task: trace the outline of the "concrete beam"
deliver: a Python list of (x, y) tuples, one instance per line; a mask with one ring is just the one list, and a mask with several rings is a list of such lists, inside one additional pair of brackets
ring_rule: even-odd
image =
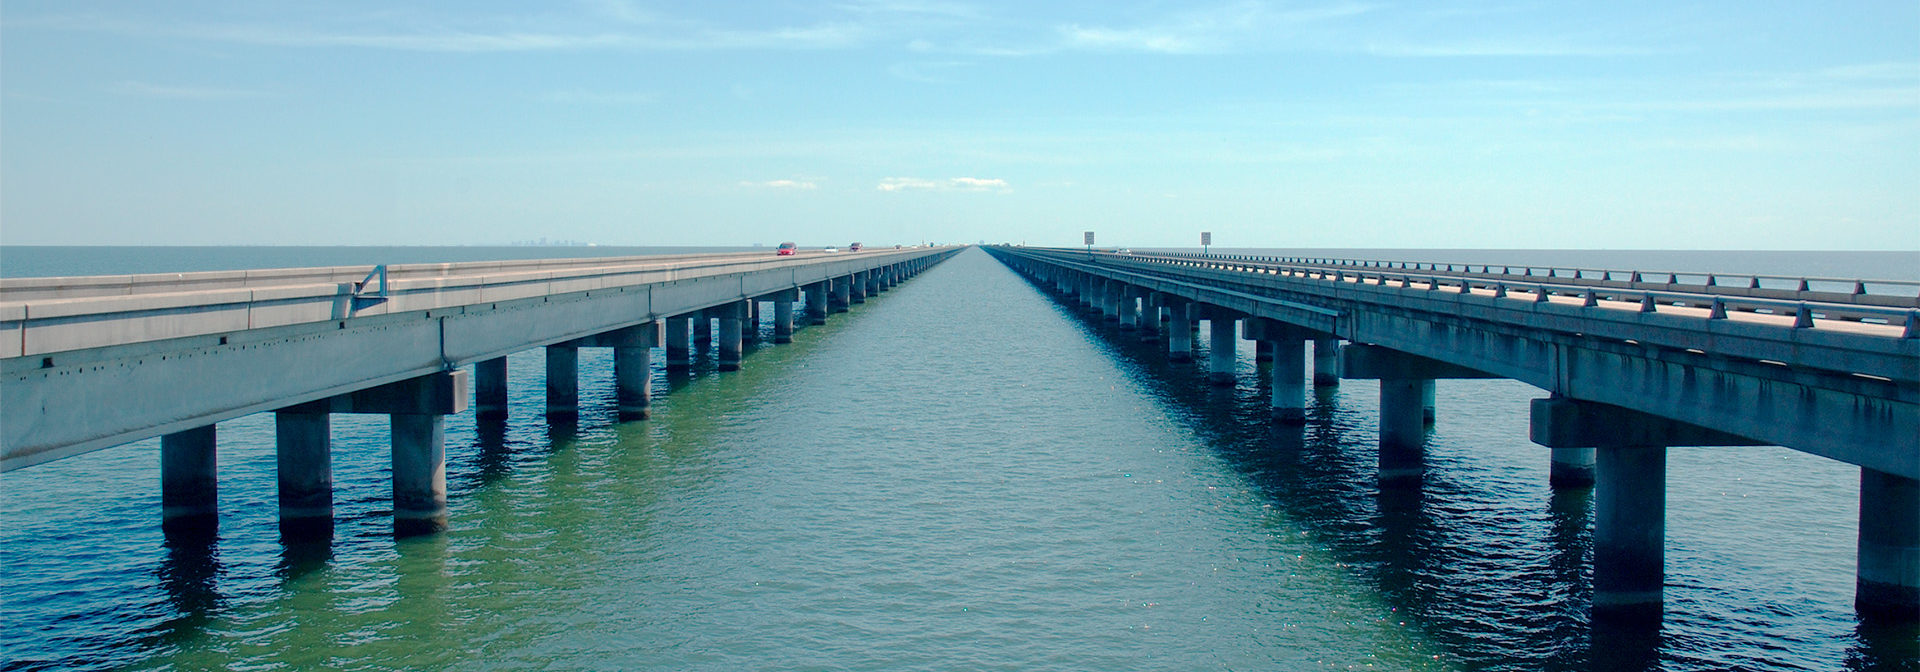
[(664, 330), (660, 322), (656, 320), (570, 340), (557, 345), (572, 347), (605, 347), (609, 348), (628, 347), (654, 347), (662, 343)]
[(1375, 345), (1349, 343), (1340, 348), (1340, 370), (1342, 378), (1379, 380), (1392, 379), (1479, 379), (1502, 377), (1437, 360), (1406, 353)]
[(1754, 440), (1620, 407), (1559, 397), (1532, 400), (1530, 410), (1530, 440), (1550, 448), (1591, 448), (1622, 445), (1655, 446), (1744, 446), (1766, 445)]
[(301, 413), (408, 414), (443, 415), (463, 412), (468, 406), (470, 373), (464, 370), (455, 370), (408, 379), (285, 408), (284, 412)]

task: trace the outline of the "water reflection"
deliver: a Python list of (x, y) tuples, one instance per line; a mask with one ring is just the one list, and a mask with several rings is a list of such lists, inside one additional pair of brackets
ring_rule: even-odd
[[(1210, 386), (1206, 379), (1206, 338), (1195, 338), (1195, 364), (1168, 364), (1162, 342), (1140, 343), (1103, 323), (1098, 314), (1077, 314), (1083, 329), (1144, 375), (1138, 379), (1191, 424), (1229, 465), (1378, 589), (1392, 611), (1414, 615), (1408, 623), (1427, 630), (1471, 668), (1581, 670), (1640, 670), (1661, 666), (1661, 620), (1595, 624), (1591, 622), (1591, 489), (1540, 490), (1547, 498), (1544, 514), (1517, 521), (1483, 509), (1500, 498), (1464, 488), (1452, 475), (1431, 471), (1436, 430), (1424, 430), (1421, 450), (1401, 451), (1383, 462), (1371, 432), (1355, 429), (1372, 408), (1344, 409), (1341, 386), (1310, 387), (1307, 425), (1289, 427), (1268, 422), (1269, 365), (1259, 364), (1234, 387)], [(1400, 469), (1407, 478), (1382, 478), (1382, 467)]]
[(325, 567), (333, 559), (333, 547), (332, 522), (329, 518), (324, 526), (316, 524), (290, 531), (283, 525), (281, 537), (282, 551), (274, 573), (284, 582), (290, 583)]
[(1589, 659), (1589, 669), (1628, 672), (1643, 670), (1656, 670), (1661, 668), (1662, 621), (1658, 619), (1602, 619), (1592, 620)]
[(491, 414), (486, 417), (476, 417), (476, 440), (477, 456), (475, 460), (475, 473), (479, 483), (483, 485), (497, 481), (511, 473), (513, 454), (508, 448), (507, 435), (507, 417), (503, 414)]
[(1895, 619), (1863, 617), (1855, 629), (1856, 645), (1848, 651), (1846, 662), (1848, 670), (1867, 672), (1920, 669), (1920, 622), (1908, 619)]
[(170, 529), (164, 538), (165, 556), (156, 571), (158, 582), (174, 615), (164, 625), (163, 639), (175, 640), (196, 635), (222, 606), (224, 601), (218, 589), (218, 581), (224, 569), (218, 555), (218, 533), (209, 528), (186, 532)]

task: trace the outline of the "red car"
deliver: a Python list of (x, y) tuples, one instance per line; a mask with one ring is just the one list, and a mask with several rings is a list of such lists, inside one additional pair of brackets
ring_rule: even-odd
[(859, 242), (852, 242), (848, 248), (850, 252), (856, 252), (861, 251), (863, 245)]
[(791, 242), (781, 242), (776, 251), (776, 256), (791, 256), (797, 254), (797, 247), (795, 243)]

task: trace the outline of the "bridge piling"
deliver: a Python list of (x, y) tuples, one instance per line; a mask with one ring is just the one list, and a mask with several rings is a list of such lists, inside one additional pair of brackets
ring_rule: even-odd
[(774, 309), (773, 330), (773, 344), (784, 344), (791, 343), (794, 324), (793, 302), (789, 294), (782, 294), (774, 299), (773, 304)]
[(1911, 621), (1920, 620), (1920, 481), (1862, 467), (1861, 474), (1857, 552), (1856, 608), (1863, 616)]
[(617, 333), (613, 348), (617, 415), (624, 420), (643, 420), (648, 418), (651, 401), (651, 349), (660, 339), (660, 322), (656, 320), (622, 330)]
[(713, 320), (715, 316), (711, 309), (693, 312), (693, 341), (696, 348), (704, 352), (713, 340)]
[(1192, 361), (1193, 319), (1194, 304), (1184, 299), (1172, 298), (1167, 307), (1171, 318), (1167, 329), (1168, 339), (1168, 360), (1175, 363), (1187, 363)]
[(829, 303), (830, 311), (836, 313), (846, 312), (850, 309), (852, 292), (852, 275), (832, 278), (832, 293)]
[(1667, 448), (1660, 446), (1638, 446), (1620, 445), (1597, 448), (1594, 521), (1593, 614), (1596, 619), (1627, 620), (1658, 619), (1663, 604), (1665, 487)]
[(1236, 327), (1237, 317), (1224, 308), (1208, 307), (1208, 317), (1210, 333), (1209, 382), (1216, 386), (1230, 386), (1236, 383), (1237, 336)]
[(1119, 286), (1117, 294), (1118, 300), (1117, 306), (1118, 326), (1121, 331), (1134, 331), (1139, 328), (1140, 316), (1138, 292), (1129, 286), (1123, 284)]
[(711, 309), (718, 317), (720, 332), (718, 347), (717, 368), (721, 371), (736, 371), (740, 368), (742, 345), (742, 328), (747, 302), (742, 301), (727, 304)]
[(1294, 329), (1287, 328), (1281, 323), (1269, 321), (1263, 327), (1263, 343), (1269, 343), (1273, 358), (1272, 373), (1272, 413), (1275, 420), (1286, 425), (1305, 425), (1306, 365), (1306, 338)]
[(545, 380), (546, 400), (546, 412), (548, 416), (577, 414), (578, 409), (578, 347), (566, 344), (556, 344), (545, 347), (546, 376)]
[(1596, 448), (1551, 448), (1549, 483), (1553, 488), (1560, 489), (1592, 487), (1595, 483)]
[(690, 369), (693, 359), (689, 341), (689, 315), (667, 317), (665, 321), (665, 334), (666, 368), (670, 371), (684, 371)]
[(201, 427), (164, 435), (161, 441), (162, 525), (164, 532), (169, 536), (209, 533), (218, 528), (217, 492), (218, 488), (216, 435), (215, 424)]
[(333, 511), (330, 456), (330, 418), (328, 412), (295, 409), (277, 411), (275, 417), (277, 485), (280, 527), (283, 538), (313, 538), (331, 535)]
[(1380, 378), (1378, 480), (1382, 487), (1417, 487), (1424, 478), (1424, 444), (1426, 428), (1423, 418), (1422, 390), (1432, 382), (1424, 378)]
[(866, 272), (855, 272), (849, 276), (849, 304), (862, 304), (866, 302), (869, 284)]
[(1144, 342), (1157, 340), (1161, 331), (1161, 322), (1160, 315), (1163, 296), (1160, 292), (1144, 291), (1141, 298), (1142, 310), (1138, 322), (1138, 335), (1140, 340)]
[(750, 298), (744, 302), (744, 308), (742, 328), (742, 345), (757, 345), (760, 340), (760, 330), (759, 326), (761, 321), (760, 301), (756, 298)]
[(829, 311), (829, 304), (830, 282), (823, 281), (805, 285), (805, 313), (809, 325), (817, 326), (825, 324)]
[(506, 417), (508, 410), (508, 381), (506, 356), (479, 361), (474, 364), (475, 396), (476, 416), (480, 418), (493, 418)]
[(444, 416), (437, 414), (394, 413), (390, 415), (394, 517), (393, 523), (396, 536), (413, 536), (436, 533), (444, 530), (449, 522), (445, 475)]
[(1341, 376), (1339, 368), (1339, 338), (1321, 337), (1313, 339), (1314, 366), (1313, 383), (1316, 387), (1338, 387)]

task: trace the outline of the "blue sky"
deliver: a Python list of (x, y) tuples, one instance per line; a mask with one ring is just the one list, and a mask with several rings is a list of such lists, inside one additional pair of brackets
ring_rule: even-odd
[(1073, 245), (1090, 228), (1111, 245), (1193, 246), (1204, 229), (1222, 246), (1309, 248), (1920, 249), (1920, 2), (1462, 2), (990, 3), (901, 0), (786, 2), (34, 2), (11, 0), (0, 11), (0, 241), (9, 244), (497, 244), (542, 237), (623, 245), (989, 241)]

